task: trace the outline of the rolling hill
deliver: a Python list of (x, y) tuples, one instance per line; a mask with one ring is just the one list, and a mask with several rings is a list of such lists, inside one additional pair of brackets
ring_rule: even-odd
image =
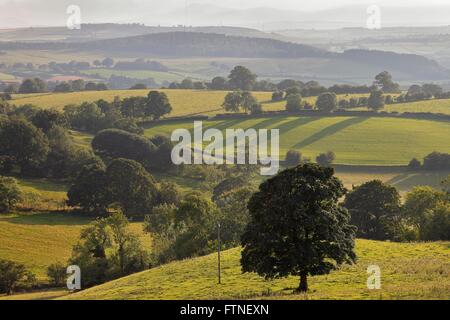
[[(215, 128), (220, 130), (241, 128), (270, 129), (280, 129), (280, 157), (283, 158), (287, 151), (291, 149), (298, 150), (306, 157), (313, 159), (319, 154), (331, 150), (336, 154), (335, 164), (358, 165), (373, 165), (382, 166), (407, 165), (412, 158), (420, 159), (434, 151), (450, 153), (450, 145), (445, 137), (450, 135), (450, 124), (445, 121), (436, 121), (394, 118), (352, 117), (296, 117), (279, 116), (271, 118), (212, 120), (203, 122), (204, 131), (208, 128)], [(173, 130), (180, 128), (192, 129), (194, 121), (188, 120), (153, 125), (146, 130), (145, 134), (150, 137), (161, 133), (170, 136)]]
[[(233, 59), (250, 59), (254, 63), (259, 59), (269, 60), (260, 65), (255, 71), (262, 77), (273, 77), (324, 78), (339, 75), (345, 79), (370, 79), (373, 75), (384, 70), (388, 70), (397, 78), (413, 80), (439, 80), (446, 79), (450, 75), (449, 71), (434, 61), (415, 54), (399, 54), (392, 52), (361, 50), (350, 50), (342, 53), (332, 52), (302, 44), (261, 37), (250, 37), (200, 32), (185, 32), (175, 31), (101, 40), (73, 42), (50, 41), (44, 42), (0, 42), (0, 50), (8, 52), (23, 51), (37, 51), (74, 53), (79, 52), (111, 56), (120, 56), (147, 57), (171, 59), (191, 59), (195, 58), (212, 59), (222, 58)], [(270, 63), (277, 63), (281, 65), (283, 60), (291, 67), (295, 65), (296, 70), (295, 75), (289, 73), (294, 71), (288, 67), (282, 73), (279, 65), (277, 75), (270, 68)]]
[[(217, 285), (217, 254), (172, 263), (120, 279), (64, 297), (65, 299), (82, 300), (144, 300), (187, 299), (191, 300), (220, 299), (418, 299), (450, 299), (450, 255), (448, 242), (426, 243), (394, 243), (363, 240), (357, 240), (356, 251), (358, 258), (357, 264), (350, 266), (344, 266), (339, 270), (324, 276), (310, 277), (310, 292), (306, 295), (293, 295), (292, 291), (298, 286), (298, 279), (293, 277), (268, 282), (255, 274), (242, 274), (239, 261), (240, 257), (240, 249), (234, 249), (223, 252), (222, 261), (222, 285)], [(366, 284), (368, 275), (367, 267), (371, 265), (378, 265), (381, 270), (381, 290), (368, 290)]]

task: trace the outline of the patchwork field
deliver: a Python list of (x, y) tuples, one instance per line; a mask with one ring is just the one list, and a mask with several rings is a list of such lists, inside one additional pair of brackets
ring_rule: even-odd
[[(68, 93), (60, 93), (22, 94), (14, 95), (13, 103), (17, 105), (32, 104), (44, 108), (54, 108), (62, 110), (65, 105), (72, 104), (79, 104), (83, 102), (92, 102), (101, 99), (112, 101), (116, 96), (122, 98), (133, 96), (146, 96), (150, 90), (110, 90), (106, 91), (91, 91)], [(213, 115), (224, 112), (222, 105), (225, 95), (229, 92), (223, 91), (185, 90), (166, 89), (164, 90), (158, 90), (166, 93), (172, 105), (173, 110), (170, 116), (181, 116), (202, 114), (205, 115)], [(272, 92), (253, 92), (253, 94), (263, 105), (264, 110), (269, 111), (277, 111), (285, 109), (286, 101), (276, 102), (271, 102)], [(366, 95), (343, 95), (338, 97), (348, 99), (352, 97), (368, 96)], [(311, 103), (315, 103), (316, 97), (310, 97), (303, 99)]]
[[(450, 152), (450, 145), (445, 137), (450, 136), (450, 124), (444, 121), (386, 118), (352, 117), (285, 117), (281, 116), (271, 118), (220, 120), (207, 121), (203, 123), (204, 129), (213, 128), (224, 130), (230, 128), (280, 129), (280, 156), (283, 157), (290, 148), (301, 151), (304, 156), (314, 159), (318, 154), (331, 150), (336, 153), (336, 164), (364, 165), (407, 165), (413, 157), (420, 159), (433, 151)], [(185, 121), (155, 125), (144, 132), (148, 136), (163, 134), (170, 136), (173, 130), (180, 128), (192, 129), (194, 123)]]
[[(266, 299), (406, 299), (450, 299), (450, 242), (426, 243), (410, 243), (406, 244), (358, 240), (356, 247), (358, 262), (351, 266), (344, 266), (339, 270), (325, 276), (309, 277), (310, 292), (306, 295), (293, 295), (292, 291), (298, 286), (298, 278), (292, 277), (268, 282), (255, 274), (242, 274), (240, 264), (240, 249), (234, 249), (223, 252), (222, 261), (222, 285), (217, 285), (217, 255), (213, 254), (208, 256), (176, 262), (110, 282), (78, 293), (65, 296), (66, 299), (118, 299), (122, 300), (159, 299)], [(367, 268), (371, 265), (378, 265), (381, 270), (381, 290), (367, 290)]]

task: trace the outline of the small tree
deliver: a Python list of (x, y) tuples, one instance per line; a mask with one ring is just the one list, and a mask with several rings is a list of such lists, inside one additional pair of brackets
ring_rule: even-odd
[(7, 260), (0, 259), (0, 293), (6, 293), (7, 295), (11, 295), (17, 287), (26, 287), (30, 286), (34, 284), (36, 280), (34, 274), (28, 271), (24, 265), (20, 264)]
[(66, 271), (66, 267), (61, 263), (54, 263), (56, 264), (51, 264), (47, 269), (47, 275), (52, 285), (56, 287), (61, 287), (65, 285), (65, 281), (67, 276)]
[(251, 72), (248, 68), (241, 66), (237, 66), (230, 72), (229, 79), (229, 83), (232, 88), (233, 89), (248, 90), (252, 90), (254, 85), (256, 81), (257, 76)]
[(4, 177), (0, 176), (0, 213), (7, 213), (23, 198), (23, 194), (16, 179), (9, 177)]
[(334, 162), (335, 158), (336, 157), (334, 152), (330, 151), (326, 152), (328, 153), (323, 153), (316, 157), (316, 161), (319, 165), (329, 167)]
[(290, 112), (294, 112), (299, 111), (302, 109), (302, 98), (300, 94), (290, 94), (287, 96), (286, 111)]
[(375, 111), (381, 110), (384, 107), (385, 103), (385, 99), (383, 95), (383, 92), (379, 90), (377, 90), (371, 92), (368, 102), (368, 108)]
[(166, 94), (162, 92), (155, 91), (151, 91), (148, 95), (147, 100), (147, 105), (145, 111), (145, 115), (154, 117), (152, 119), (158, 120), (163, 116), (170, 113), (172, 111), (172, 107)]
[(373, 180), (354, 188), (351, 192), (346, 195), (344, 205), (349, 211), (351, 215), (351, 221), (358, 229), (358, 236), (368, 239), (381, 240), (394, 240), (398, 235), (392, 233), (400, 215), (400, 195), (394, 187), (385, 184), (381, 181), (377, 180)]
[(261, 184), (258, 192), (253, 195), (249, 202), (250, 221), (242, 238), (243, 251), (241, 259), (242, 271), (247, 272), (255, 272), (267, 278), (276, 278), (285, 277), (289, 275), (300, 276), (300, 284), (297, 292), (304, 292), (308, 291), (307, 276), (327, 274), (343, 263), (353, 263), (356, 258), (354, 251), (354, 227), (349, 224), (350, 217), (347, 211), (339, 205), (339, 198), (343, 196), (345, 189), (342, 184), (334, 175), (334, 170), (330, 168), (323, 168), (313, 164), (306, 164), (282, 172)]
[(421, 162), (415, 158), (414, 158), (409, 162), (408, 167), (408, 169), (413, 170), (417, 170), (421, 169)]
[(286, 166), (291, 167), (299, 165), (301, 162), (301, 157), (302, 159), (301, 153), (295, 150), (289, 150), (286, 155), (285, 160), (285, 162)]
[(316, 102), (316, 106), (318, 110), (323, 111), (329, 112), (333, 111), (337, 109), (337, 98), (335, 93), (327, 92), (326, 92), (319, 95)]

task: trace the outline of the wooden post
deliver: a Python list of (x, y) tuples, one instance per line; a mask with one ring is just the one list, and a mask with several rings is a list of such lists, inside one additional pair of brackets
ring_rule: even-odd
[(220, 223), (218, 223), (218, 283), (221, 284), (221, 247), (220, 230)]

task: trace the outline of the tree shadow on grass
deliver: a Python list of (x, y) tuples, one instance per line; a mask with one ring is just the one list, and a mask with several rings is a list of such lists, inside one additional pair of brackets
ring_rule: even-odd
[(79, 214), (69, 213), (37, 213), (23, 214), (11, 216), (0, 216), (0, 221), (16, 224), (27, 225), (38, 225), (57, 226), (61, 225), (72, 226), (79, 226), (86, 225), (92, 221), (92, 217), (83, 216)]
[(280, 134), (284, 135), (288, 133), (288, 132), (297, 128), (304, 125), (317, 121), (321, 119), (321, 117), (298, 117), (288, 122), (284, 123), (280, 126), (277, 128), (280, 130)]
[(441, 182), (449, 175), (450, 171), (441, 171), (437, 172), (408, 172), (398, 175), (386, 182), (396, 187), (401, 190), (409, 190), (416, 186), (430, 186), (434, 188), (441, 189)]
[(294, 149), (299, 149), (305, 147), (314, 143), (322, 139), (332, 135), (349, 127), (363, 122), (368, 119), (364, 117), (352, 117), (354, 118), (347, 119), (334, 124), (325, 128), (309, 137), (293, 146)]

